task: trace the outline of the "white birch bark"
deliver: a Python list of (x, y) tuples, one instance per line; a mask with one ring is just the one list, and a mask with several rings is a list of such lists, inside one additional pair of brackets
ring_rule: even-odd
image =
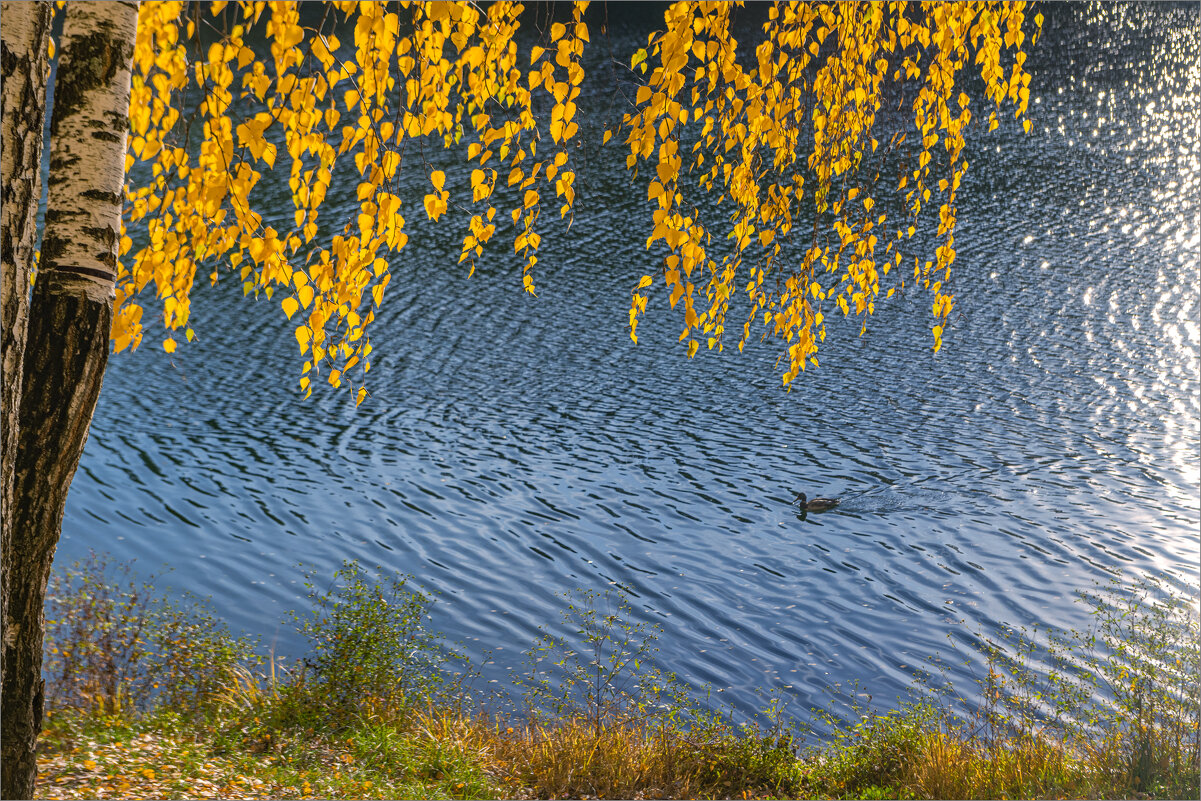
[(72, 60), (77, 79), (71, 82), (61, 69), (55, 89), (55, 106), (52, 122), (48, 203), (40, 269), (78, 277), (77, 289), (97, 299), (112, 298), (116, 267), (125, 167), (132, 50), (136, 38), (137, 2), (74, 2), (68, 5), (62, 36), (63, 63)]
[[(28, 318), (30, 280), (36, 240), (36, 220), (41, 191), (41, 165), (49, 59), (47, 50), (53, 10), (49, 2), (0, 2), (0, 64), (2, 68), (2, 114), (0, 118), (0, 181), (3, 187), (0, 202), (0, 355), (2, 382), (0, 393), (0, 479), (2, 486), (0, 525), (3, 558), (2, 573), (8, 572), (11, 551), (13, 493), (23, 358)], [(0, 620), (6, 620), (7, 582), (0, 597)], [(4, 672), (3, 651), (0, 647), (0, 681)], [(5, 636), (14, 633), (6, 627)]]
[(2, 706), (3, 798), (32, 798), (36, 773), (36, 746), (42, 720), (43, 690), (41, 675), (45, 593), (68, 490), (82, 452), (107, 363), (123, 189), (132, 57), (136, 40), (137, 2), (71, 2), (66, 6), (51, 128), (48, 203), (39, 269), (30, 304), (28, 330), (22, 362), (22, 389), (13, 497), (11, 553), (5, 553), (7, 602)]

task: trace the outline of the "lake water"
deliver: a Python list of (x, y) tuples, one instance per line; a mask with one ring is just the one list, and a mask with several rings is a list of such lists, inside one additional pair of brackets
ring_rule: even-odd
[[(502, 246), (467, 280), (453, 241), (415, 219), (375, 331), (371, 397), (356, 411), (347, 392), (298, 398), (296, 344), (276, 302), (243, 300), (235, 281), (196, 290), (196, 342), (167, 357), (149, 330), (143, 350), (114, 357), (67, 508), (59, 564), (102, 550), (147, 572), (169, 564), (171, 587), (209, 597), (234, 629), (257, 633), (284, 655), (303, 651), (283, 612), (305, 607), (302, 563), (328, 573), (345, 558), (408, 574), (440, 596), (433, 624), (475, 658), (490, 651), (485, 677), (502, 681), (543, 626), (558, 634), (566, 590), (619, 587), (631, 595), (640, 620), (661, 624), (660, 662), (696, 687), (709, 683), (741, 712), (762, 706), (755, 688), (780, 690), (798, 709), (824, 700), (829, 685), (859, 681), (879, 700), (898, 696), (927, 657), (1003, 624), (1081, 624), (1087, 616), (1073, 594), (1119, 569), (1128, 577), (1164, 573), (1179, 585), (1197, 588), (1201, 499), (1199, 235), (1201, 12), (1193, 6), (1053, 7), (1028, 65), (1033, 75), (1030, 136), (1009, 125), (974, 142), (960, 207), (953, 324), (941, 353), (930, 352), (929, 296), (915, 292), (884, 303), (863, 339), (852, 322), (832, 324), (821, 364), (784, 393), (774, 366), (778, 342), (687, 360), (664, 298), (653, 299), (636, 347), (624, 332), (630, 287), (651, 266), (642, 244), (648, 207), (622, 171), (617, 147), (594, 155), (571, 234), (549, 231), (537, 274), (539, 298), (526, 297)], [(847, 499), (836, 512), (800, 518), (790, 503), (796, 490)], [(629, 52), (640, 35), (614, 24), (614, 52)]]

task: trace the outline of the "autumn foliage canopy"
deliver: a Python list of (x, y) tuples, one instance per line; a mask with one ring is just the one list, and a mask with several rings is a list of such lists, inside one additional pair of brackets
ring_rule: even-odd
[[(466, 276), (487, 247), (514, 254), (526, 291), (534, 293), (544, 214), (572, 218), (577, 200), (577, 163), (590, 146), (619, 147), (654, 216), (645, 236), (651, 273), (634, 277), (628, 330), (633, 340), (651, 292), (661, 291), (682, 319), (680, 339), (689, 354), (764, 335), (783, 340), (781, 371), (786, 386), (816, 359), (829, 312), (867, 319), (880, 295), (909, 284), (931, 292), (935, 350), (954, 301), (947, 283), (954, 262), (958, 191), (966, 170), (965, 137), (971, 125), (990, 130), (1027, 110), (1030, 76), (1025, 71), (1026, 3), (783, 3), (771, 6), (751, 42), (737, 41), (732, 22), (747, 9), (721, 2), (678, 2), (665, 9), (662, 29), (618, 66), (624, 112), (597, 141), (584, 142), (577, 100), (585, 80), (585, 50), (605, 33), (583, 1), (518, 40), (518, 31), (536, 15), (520, 3), (502, 0), (490, 4), (337, 2), (304, 13), (295, 2), (142, 3), (134, 59), (127, 189), (113, 336), (115, 351), (137, 346), (145, 334), (144, 304), (152, 286), (167, 334), (162, 347), (173, 352), (178, 332), (190, 340), (191, 293), (198, 271), (213, 282), (231, 269), (251, 292), (273, 297), (293, 324), (302, 359), (301, 388), (311, 393), (314, 376), (353, 387), (360, 402), (371, 361), (370, 327), (390, 283), (392, 257), (407, 246), (406, 218), (420, 214), (461, 231), (461, 266)], [(349, 219), (322, 219), (332, 181), (354, 175), (357, 208)], [(291, 225), (265, 222), (261, 186), (281, 186), (285, 170), (293, 209)], [(469, 183), (452, 181), (425, 156), (432, 146), (461, 152)], [(401, 196), (398, 182), (403, 170), (421, 170), (424, 197)], [(932, 253), (911, 253), (916, 241), (935, 242)], [(914, 236), (928, 216), (927, 237)]]

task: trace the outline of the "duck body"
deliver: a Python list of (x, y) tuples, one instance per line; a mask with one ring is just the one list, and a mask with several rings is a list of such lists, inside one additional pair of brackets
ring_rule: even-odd
[(839, 499), (818, 497), (809, 500), (804, 492), (797, 493), (796, 503), (798, 502), (802, 510), (816, 512), (826, 511), (839, 505)]

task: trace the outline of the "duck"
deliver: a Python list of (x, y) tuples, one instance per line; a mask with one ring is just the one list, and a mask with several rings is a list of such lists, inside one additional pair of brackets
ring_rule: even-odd
[(804, 511), (810, 511), (817, 512), (826, 511), (839, 505), (840, 500), (832, 498), (817, 497), (809, 500), (804, 492), (798, 492), (794, 503), (799, 502), (800, 508)]

